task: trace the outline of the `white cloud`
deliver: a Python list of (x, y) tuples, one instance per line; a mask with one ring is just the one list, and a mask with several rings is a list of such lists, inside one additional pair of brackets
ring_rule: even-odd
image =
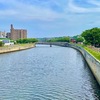
[(89, 8), (85, 7), (82, 7), (78, 5), (77, 5), (73, 2), (76, 0), (69, 0), (69, 1), (68, 5), (69, 9), (67, 8), (70, 12), (77, 13), (96, 13), (100, 12), (100, 2), (99, 2), (92, 0), (88, 0), (87, 2), (91, 5), (92, 4), (96, 6), (97, 7), (89, 7), (91, 8), (87, 7)]
[(100, 1), (92, 0), (87, 0), (87, 2), (94, 5), (98, 7), (100, 7)]
[[(5, 16), (9, 18), (14, 18), (26, 20), (35, 20), (33, 19), (42, 20), (51, 21), (62, 18), (67, 18), (68, 14), (66, 14), (67, 12), (78, 13), (95, 13), (100, 12), (100, 6), (99, 8), (100, 3), (100, 2), (99, 2), (95, 0), (89, 0), (87, 1), (88, 3), (96, 5), (98, 7), (85, 8), (87, 7), (82, 7), (78, 5), (77, 4), (76, 6), (77, 2), (75, 3), (75, 0), (67, 0), (67, 1), (65, 4), (65, 1), (63, 2), (60, 1), (62, 0), (50, 0), (50, 1), (48, 0), (44, 2), (41, 1), (41, 4), (38, 4), (38, 5), (30, 3), (30, 1), (33, 2), (38, 0), (33, 0), (35, 1), (31, 0), (29, 1), (25, 0), (27, 1), (21, 0), (0, 0), (0, 3), (2, 3), (7, 6), (6, 7), (5, 9), (0, 9), (0, 17), (1, 15), (3, 19), (3, 15), (5, 19)], [(50, 8), (50, 5), (54, 4), (53, 3), (58, 6), (58, 7), (63, 9), (63, 11), (62, 12), (58, 12), (53, 9)], [(68, 3), (67, 5), (66, 3)], [(47, 6), (48, 4), (48, 8)]]
[(74, 4), (73, 0), (69, 0), (68, 7), (70, 8), (68, 10), (72, 12), (79, 13), (83, 13), (87, 12), (87, 9), (82, 7), (80, 7)]
[(15, 11), (11, 9), (12, 10), (8, 9), (10, 10), (0, 10), (0, 15), (3, 16), (7, 17), (8, 16), (12, 16), (17, 14), (17, 12), (15, 12)]
[(8, 7), (9, 8), (4, 9), (6, 10), (1, 9), (0, 12), (0, 16), (7, 16), (5, 17), (10, 16), (9, 19), (10, 17), (13, 18), (11, 17), (21, 19), (22, 20), (23, 19), (27, 20), (25, 19), (29, 20), (36, 19), (49, 21), (54, 20), (59, 18), (63, 18), (62, 17), (61, 13), (59, 13), (49, 8), (43, 8), (45, 7), (29, 4), (28, 3), (26, 4), (23, 2), (19, 2), (16, 0), (10, 0), (8, 1), (4, 0), (0, 0), (0, 3), (2, 3)]

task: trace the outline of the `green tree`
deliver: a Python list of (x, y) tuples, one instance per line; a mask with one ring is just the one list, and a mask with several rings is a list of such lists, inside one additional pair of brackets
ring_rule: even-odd
[(100, 28), (91, 28), (93, 29), (85, 30), (82, 34), (82, 35), (84, 38), (86, 42), (86, 43), (96, 46), (100, 46)]
[(82, 37), (78, 37), (77, 39), (76, 37), (76, 42), (83, 42), (84, 40), (84, 38)]
[(53, 38), (47, 41), (48, 42), (70, 42), (70, 38), (68, 37), (56, 37), (58, 38)]
[(32, 43), (37, 42), (39, 41), (35, 38), (27, 38), (23, 39), (19, 39), (15, 41), (18, 43)]
[(4, 44), (1, 40), (0, 42), (0, 46), (1, 48)]

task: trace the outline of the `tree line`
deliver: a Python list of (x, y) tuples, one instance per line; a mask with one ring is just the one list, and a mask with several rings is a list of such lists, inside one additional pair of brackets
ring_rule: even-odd
[[(75, 43), (82, 42), (87, 45), (91, 45), (97, 47), (97, 46), (100, 47), (100, 28), (95, 27), (95, 28), (90, 29), (83, 31), (81, 35), (79, 35), (72, 37), (66, 36), (62, 37), (58, 37), (47, 39), (48, 40), (44, 39), (47, 40), (44, 42), (71, 42), (71, 39), (74, 39), (75, 41)], [(38, 42), (38, 39), (34, 38), (27, 38), (23, 39), (20, 39), (16, 40), (16, 43), (31, 43)], [(4, 45), (2, 44), (4, 43), (0, 42), (0, 46)]]
[[(55, 37), (57, 38), (52, 38), (46, 41), (47, 42), (71, 42), (71, 37)], [(76, 35), (75, 40), (76, 44), (78, 42), (83, 42), (84, 40), (84, 38), (80, 36), (79, 37), (77, 36)]]
[(96, 47), (100, 47), (100, 28), (94, 27), (96, 28), (89, 29), (82, 32), (81, 35), (79, 35), (72, 37), (64, 37), (52, 38), (46, 41), (49, 42), (71, 42), (71, 39), (74, 39), (75, 41), (75, 43), (82, 42), (87, 45), (91, 45)]
[(70, 42), (70, 38), (68, 37), (59, 37), (55, 38), (52, 38), (46, 41), (49, 42)]
[(98, 47), (96, 46), (100, 47), (100, 28), (96, 28), (98, 27), (94, 28), (83, 31), (81, 35), (82, 35), (82, 38), (83, 36), (85, 40), (85, 44), (89, 44), (93, 46)]
[(32, 43), (37, 42), (39, 41), (35, 38), (23, 38), (25, 39), (20, 39), (16, 40), (16, 42), (21, 44), (24, 43)]

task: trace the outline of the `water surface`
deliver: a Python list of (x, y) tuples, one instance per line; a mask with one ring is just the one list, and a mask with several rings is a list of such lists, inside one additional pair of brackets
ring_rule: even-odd
[(0, 100), (99, 100), (100, 98), (100, 88), (98, 84), (92, 74), (88, 66), (80, 53), (74, 49), (70, 48), (64, 47), (55, 46), (51, 47), (44, 45), (37, 45), (37, 47), (35, 48), (22, 51), (4, 54), (0, 54)]

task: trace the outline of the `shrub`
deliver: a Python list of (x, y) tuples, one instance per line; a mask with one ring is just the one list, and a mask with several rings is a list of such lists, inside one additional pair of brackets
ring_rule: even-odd
[(1, 48), (4, 44), (1, 40), (0, 42), (0, 46)]

